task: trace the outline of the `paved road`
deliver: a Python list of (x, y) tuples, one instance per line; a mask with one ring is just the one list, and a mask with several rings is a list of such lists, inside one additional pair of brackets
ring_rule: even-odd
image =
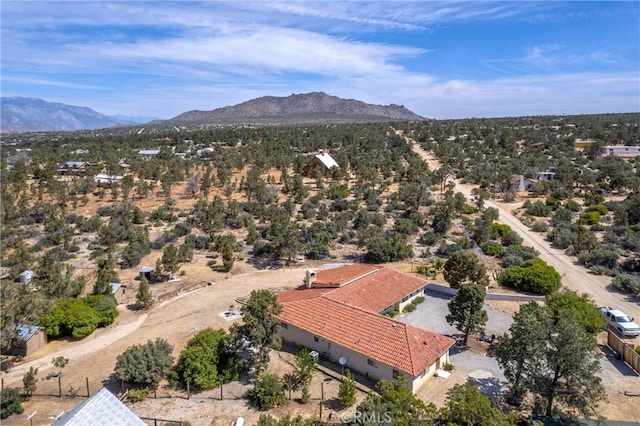
[[(640, 303), (628, 296), (621, 293), (608, 291), (607, 287), (611, 281), (610, 277), (590, 274), (587, 269), (575, 263), (574, 259), (569, 256), (562, 250), (551, 247), (550, 243), (540, 234), (531, 231), (514, 216), (507, 205), (490, 201), (486, 201), (484, 206), (496, 208), (499, 212), (499, 221), (508, 225), (522, 237), (525, 244), (531, 246), (540, 253), (539, 257), (557, 270), (562, 277), (562, 283), (564, 287), (582, 293), (589, 293), (598, 305), (615, 307), (624, 311), (635, 318), (640, 320)], [(424, 159), (432, 170), (439, 168), (439, 164), (436, 158), (429, 152), (425, 150), (416, 142), (407, 138), (412, 145), (414, 151)], [(464, 185), (457, 181), (452, 180), (455, 185), (455, 191), (460, 192), (470, 199), (473, 186), (469, 185)]]

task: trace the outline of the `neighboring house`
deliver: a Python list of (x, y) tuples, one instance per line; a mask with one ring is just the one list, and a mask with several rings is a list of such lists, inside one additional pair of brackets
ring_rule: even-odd
[(94, 181), (99, 185), (108, 186), (117, 183), (123, 179), (123, 176), (114, 175), (100, 174), (99, 174), (94, 177)]
[(400, 322), (382, 314), (393, 311), (400, 311), (414, 299), (424, 294), (425, 281), (384, 267), (360, 264), (355, 264), (318, 271), (308, 270), (302, 287), (278, 295), (278, 301), (284, 309), (278, 316), (282, 322), (280, 335), (283, 339), (316, 351), (324, 358), (335, 362), (343, 358), (346, 362), (345, 367), (375, 380), (386, 379), (392, 380), (404, 375), (411, 390), (415, 392), (445, 363), (449, 362), (449, 350), (456, 341), (451, 338)]
[(540, 181), (550, 181), (554, 179), (555, 179), (555, 171), (545, 171), (543, 172), (539, 172), (537, 175), (537, 180)]
[(95, 426), (111, 426), (115, 425), (124, 426), (146, 426), (146, 423), (142, 420), (122, 402), (106, 388), (105, 387), (60, 418), (53, 423), (54, 426), (84, 426), (88, 425)]
[(574, 150), (577, 151), (582, 151), (589, 148), (595, 144), (597, 142), (593, 139), (584, 139), (576, 138), (574, 142)]
[(110, 283), (111, 288), (112, 290), (111, 291), (118, 304), (123, 303), (124, 303), (125, 291), (125, 286), (124, 286), (120, 283)]
[(80, 148), (81, 149), (77, 149), (71, 152), (71, 154), (88, 154), (89, 152), (89, 150)]
[(205, 147), (205, 148), (197, 150), (196, 153), (198, 157), (202, 157), (202, 156), (206, 157), (210, 157), (213, 156), (214, 152), (214, 148), (210, 147)]
[(17, 332), (17, 336), (14, 341), (11, 348), (8, 353), (10, 355), (26, 357), (41, 348), (47, 344), (47, 337), (43, 328), (36, 326), (19, 324), (15, 326)]
[(91, 165), (89, 162), (79, 161), (68, 161), (57, 169), (58, 174), (62, 175), (73, 174), (84, 174), (90, 169)]
[(28, 153), (23, 151), (19, 151), (21, 152), (15, 152), (17, 153), (8, 157), (7, 158), (6, 163), (8, 168), (15, 166), (15, 164), (21, 161), (26, 165), (30, 165), (32, 161)]
[(303, 167), (303, 174), (306, 176), (311, 176), (316, 168), (320, 167), (324, 173), (329, 171), (333, 168), (339, 167), (338, 163), (327, 153), (325, 153), (321, 150)]
[(603, 155), (607, 156), (622, 157), (631, 157), (640, 156), (640, 146), (623, 146), (620, 145), (616, 146), (603, 146), (602, 151)]
[(138, 155), (142, 157), (144, 159), (149, 159), (154, 157), (160, 153), (160, 149), (144, 149), (138, 151)]

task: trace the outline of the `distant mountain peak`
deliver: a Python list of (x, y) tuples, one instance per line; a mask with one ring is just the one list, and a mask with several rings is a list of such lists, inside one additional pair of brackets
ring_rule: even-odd
[(113, 117), (99, 113), (90, 108), (45, 101), (41, 99), (32, 97), (1, 97), (0, 101), (1, 107), (1, 132), (61, 131), (67, 131), (106, 128), (117, 126), (135, 124), (140, 121), (128, 120), (121, 116)]
[(247, 101), (236, 105), (219, 108), (209, 111), (194, 110), (186, 112), (175, 117), (168, 121), (176, 123), (209, 122), (242, 122), (254, 120), (294, 122), (331, 121), (337, 120), (344, 121), (409, 121), (422, 120), (423, 118), (402, 106), (394, 104), (385, 106), (369, 104), (353, 99), (344, 99), (321, 92), (310, 92), (312, 93), (292, 94), (285, 97), (265, 96)]

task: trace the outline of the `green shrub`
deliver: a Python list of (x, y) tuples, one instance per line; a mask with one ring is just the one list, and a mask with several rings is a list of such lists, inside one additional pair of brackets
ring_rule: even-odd
[(486, 242), (482, 247), (483, 252), (487, 255), (490, 256), (495, 256), (499, 255), (504, 251), (504, 247), (499, 243), (493, 242)]
[(285, 383), (277, 376), (273, 374), (262, 374), (256, 381), (253, 389), (248, 391), (247, 395), (259, 410), (264, 411), (286, 404), (285, 389)]
[(620, 274), (612, 280), (611, 285), (618, 290), (629, 294), (640, 295), (640, 276), (633, 275), (629, 274)]
[(491, 227), (491, 234), (500, 238), (504, 237), (511, 229), (509, 225), (498, 223), (493, 223)]
[(588, 212), (597, 212), (600, 214), (599, 215), (603, 216), (608, 214), (608, 210), (606, 206), (602, 204), (598, 204), (594, 205), (590, 205), (588, 208)]
[(48, 336), (53, 337), (71, 336), (75, 339), (82, 339), (92, 333), (98, 326), (101, 319), (95, 309), (88, 305), (81, 299), (57, 299), (51, 312), (47, 315), (41, 318), (40, 324), (45, 330)]
[(404, 307), (403, 312), (412, 312), (416, 310), (416, 305), (412, 303), (410, 303)]
[(640, 345), (635, 347), (635, 352), (639, 354), (640, 354)]
[(599, 213), (595, 211), (584, 212), (580, 217), (582, 222), (587, 224), (590, 225), (594, 225), (600, 223), (601, 218)]
[(547, 232), (549, 227), (547, 223), (543, 221), (535, 221), (531, 226), (531, 230), (535, 232)]
[(443, 364), (442, 369), (449, 372), (453, 371), (455, 367), (454, 366), (454, 365), (448, 362), (447, 362)]
[(14, 414), (21, 414), (25, 411), (22, 405), (23, 400), (20, 388), (3, 388), (0, 394), (0, 418), (5, 419), (9, 417)]
[(555, 269), (540, 259), (532, 259), (522, 263), (520, 266), (510, 266), (498, 274), (497, 279), (500, 285), (532, 293), (546, 295), (558, 290), (561, 283), (561, 277)]
[(528, 206), (525, 210), (527, 214), (537, 217), (546, 217), (550, 215), (553, 209), (545, 203), (541, 201), (535, 201)]
[(462, 212), (465, 214), (471, 214), (475, 213), (476, 210), (474, 206), (468, 204), (464, 204)]
[(386, 316), (388, 316), (392, 318), (397, 316), (398, 314), (399, 316), (399, 312), (394, 310), (392, 311), (391, 311), (387, 313), (386, 312)]
[(129, 389), (128, 392), (128, 397), (131, 402), (139, 402), (145, 400), (148, 396), (150, 391), (146, 388), (142, 388), (140, 389)]
[(580, 210), (580, 204), (573, 200), (567, 200), (564, 205), (567, 209), (573, 212), (579, 212)]
[(413, 300), (413, 304), (416, 305), (423, 303), (426, 300), (424, 296), (418, 296)]

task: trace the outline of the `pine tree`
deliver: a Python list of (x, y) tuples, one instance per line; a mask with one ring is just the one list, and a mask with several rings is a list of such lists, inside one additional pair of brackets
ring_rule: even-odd
[(97, 295), (100, 294), (112, 294), (110, 283), (119, 281), (115, 269), (115, 260), (112, 254), (110, 252), (106, 259), (102, 258), (98, 260), (98, 273), (96, 282), (93, 288), (93, 294)]
[(35, 391), (37, 387), (37, 379), (38, 369), (34, 369), (33, 367), (30, 367), (29, 371), (26, 372), (23, 377), (23, 392), (26, 397), (31, 397)]
[(339, 387), (338, 397), (339, 403), (342, 408), (346, 408), (350, 407), (355, 404), (356, 400), (357, 390), (356, 385), (353, 374), (347, 368), (346, 374), (341, 383)]
[(142, 277), (138, 291), (136, 295), (136, 302), (140, 308), (144, 309), (148, 309), (153, 305), (154, 301), (149, 285), (149, 282), (146, 277)]

